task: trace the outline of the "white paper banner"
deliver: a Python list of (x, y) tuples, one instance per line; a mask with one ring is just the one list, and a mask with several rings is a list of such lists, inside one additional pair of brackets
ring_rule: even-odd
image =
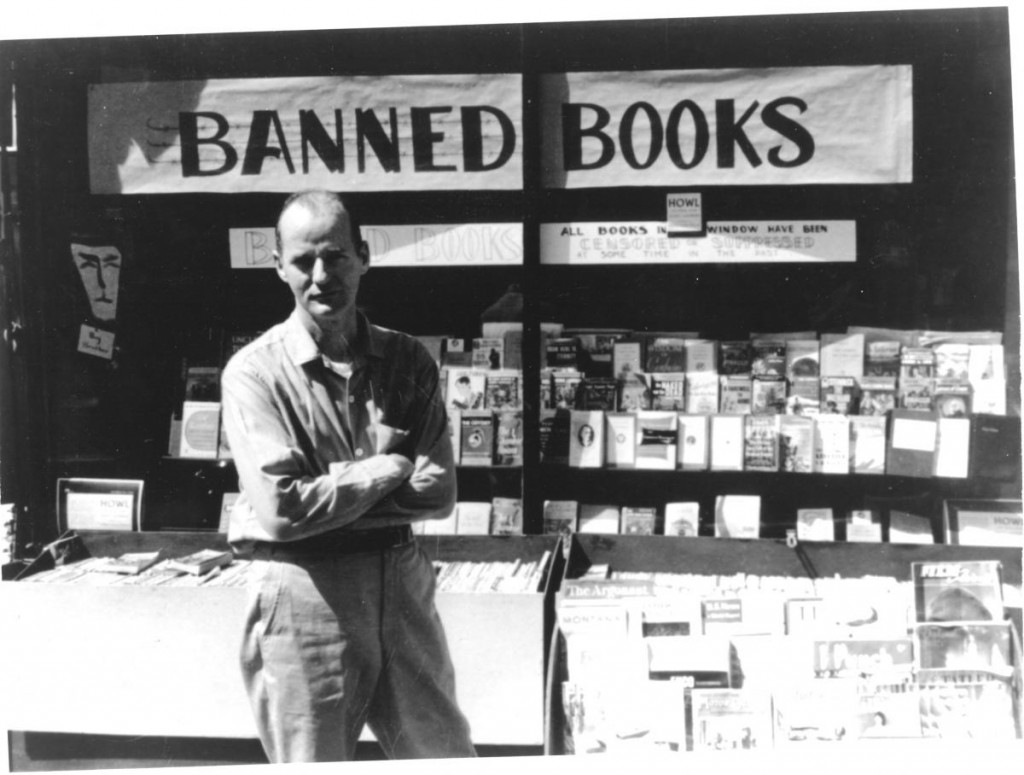
[(541, 76), (543, 186), (547, 188), (654, 186), (852, 184), (906, 183), (912, 181), (912, 70), (910, 66), (876, 66), (569, 73)]
[(666, 224), (657, 222), (604, 222), (544, 223), (540, 225), (541, 263), (549, 265), (566, 264), (658, 264), (703, 263), (853, 262), (856, 258), (856, 225), (854, 221), (708, 221), (706, 237), (682, 238), (669, 237)]
[(288, 192), (314, 187), (350, 191), (466, 189), (517, 189), (522, 187), (521, 75), (517, 74), (452, 74), (254, 79), (90, 84), (88, 111), (90, 177), (92, 194), (138, 194), (188, 192), (224, 193), (261, 191)]
[[(519, 265), (523, 263), (523, 243), (522, 224), (517, 222), (431, 225), (363, 225), (360, 230), (369, 247), (372, 267), (430, 267)], [(269, 226), (229, 230), (229, 248), (232, 269), (274, 268), (273, 252), (275, 245), (274, 229)]]

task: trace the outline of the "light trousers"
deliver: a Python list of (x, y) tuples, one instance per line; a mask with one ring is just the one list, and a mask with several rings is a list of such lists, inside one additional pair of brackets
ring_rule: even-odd
[(389, 549), (329, 557), (293, 557), (283, 548), (257, 549), (241, 656), (243, 675), (263, 746), (271, 763), (352, 760), (363, 725), (367, 723), (389, 758), (475, 757), (468, 723), (456, 704), (454, 671), (443, 629), (434, 604), (435, 575), (430, 561), (414, 541)]

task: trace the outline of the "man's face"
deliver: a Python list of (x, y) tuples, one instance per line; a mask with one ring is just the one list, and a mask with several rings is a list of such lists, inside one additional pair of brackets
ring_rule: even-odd
[(370, 266), (365, 243), (354, 244), (347, 215), (317, 214), (301, 205), (294, 205), (283, 214), (280, 224), (281, 251), (277, 258), (277, 270), (280, 277), (291, 289), (298, 307), (306, 311), (313, 320), (321, 324), (327, 324), (342, 319), (354, 310), (360, 279)]
[(72, 257), (78, 269), (89, 299), (93, 315), (100, 320), (112, 320), (116, 317), (119, 283), (119, 277), (122, 260), (119, 250), (112, 246), (97, 247), (71, 243)]

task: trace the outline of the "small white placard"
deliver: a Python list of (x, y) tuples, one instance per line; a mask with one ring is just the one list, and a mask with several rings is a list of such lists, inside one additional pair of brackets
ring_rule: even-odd
[(675, 193), (666, 195), (666, 206), (668, 233), (673, 236), (702, 233), (704, 229), (702, 210), (702, 195), (698, 193)]
[(82, 353), (111, 360), (113, 356), (115, 334), (83, 323), (80, 330), (77, 350)]
[(904, 449), (930, 453), (935, 451), (937, 436), (937, 422), (933, 420), (914, 420), (902, 418), (894, 418), (892, 444), (893, 449)]
[(613, 265), (628, 264), (840, 262), (856, 262), (856, 221), (708, 221), (704, 237), (672, 237), (666, 223), (626, 221), (604, 222), (557, 222), (540, 224), (541, 263), (547, 265), (584, 264)]

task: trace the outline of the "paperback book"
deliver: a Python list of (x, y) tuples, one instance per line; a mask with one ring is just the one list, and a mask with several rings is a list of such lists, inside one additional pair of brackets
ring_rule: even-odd
[(692, 703), (693, 751), (772, 749), (773, 735), (770, 696), (741, 689), (695, 689), (691, 691)]
[(842, 376), (831, 376), (821, 378), (820, 404), (822, 413), (849, 415), (856, 411), (857, 387), (857, 381), (854, 377)]
[(639, 469), (665, 469), (670, 470), (676, 467), (677, 454), (676, 447), (678, 431), (677, 426), (678, 413), (669, 411), (652, 411), (637, 412), (637, 440), (635, 462), (635, 467)]
[(457, 368), (449, 367), (447, 373), (446, 402), (448, 410), (480, 410), (484, 408), (486, 392), (486, 384), (487, 376), (486, 372), (473, 369)]
[(516, 371), (504, 370), (487, 373), (485, 378), (486, 392), (485, 396), (484, 407), (493, 411), (498, 411), (521, 408), (520, 385), (520, 373)]
[(851, 415), (850, 419), (850, 441), (851, 447), (850, 470), (856, 474), (884, 474), (887, 439), (887, 417), (883, 415)]
[(848, 474), (850, 470), (851, 435), (849, 418), (839, 414), (820, 414), (813, 418), (815, 435), (814, 440), (815, 459), (814, 472), (828, 474)]
[(578, 528), (578, 533), (590, 533), (613, 534), (619, 533), (620, 521), (620, 509), (617, 505), (605, 504), (589, 504), (581, 503), (579, 507)]
[(779, 417), (779, 453), (781, 470), (793, 473), (809, 473), (813, 472), (815, 464), (814, 442), (815, 438), (815, 426), (813, 417), (786, 414)]
[(573, 467), (588, 468), (601, 468), (604, 463), (604, 413), (600, 411), (573, 410), (570, 416), (569, 451), (569, 465)]
[(821, 380), (817, 377), (795, 377), (789, 381), (786, 401), (785, 414), (810, 415), (819, 413), (821, 402)]
[(751, 375), (752, 367), (752, 349), (749, 341), (745, 340), (719, 342), (719, 350), (718, 373), (723, 376), (736, 375)]
[(663, 534), (667, 536), (682, 536), (693, 537), (699, 535), (699, 519), (700, 507), (698, 502), (670, 502), (665, 504)]
[(786, 373), (786, 346), (784, 341), (778, 340), (755, 339), (751, 343), (751, 374), (755, 377), (763, 377), (767, 376), (784, 378)]
[(686, 411), (686, 375), (681, 372), (651, 374), (652, 388), (651, 392), (652, 400), (652, 409), (682, 411)]
[(780, 466), (780, 447), (779, 440), (780, 434), (779, 415), (765, 414), (752, 414), (744, 416), (744, 471), (778, 471)]
[(229, 565), (232, 561), (234, 554), (229, 550), (203, 549), (182, 557), (167, 560), (167, 568), (198, 576), (203, 576), (217, 568)]
[(740, 415), (717, 415), (710, 415), (709, 443), (709, 466), (711, 471), (739, 471), (743, 470), (744, 452), (744, 417)]
[(860, 394), (858, 406), (858, 414), (865, 415), (884, 416), (897, 405), (897, 383), (895, 377), (885, 376), (864, 377), (860, 383)]
[(861, 333), (851, 333), (841, 334), (823, 333), (820, 337), (820, 374), (824, 377), (851, 377), (859, 379), (863, 376), (865, 353), (865, 336)]
[(720, 413), (725, 414), (747, 414), (751, 413), (752, 389), (752, 378), (748, 375), (730, 375), (720, 377)]
[(575, 403), (577, 408), (585, 410), (599, 410), (609, 412), (616, 410), (618, 393), (617, 381), (609, 377), (594, 377), (586, 376), (580, 383), (576, 392)]
[(709, 448), (710, 418), (706, 415), (693, 415), (680, 413), (677, 418), (677, 468), (688, 471), (700, 471), (707, 470), (709, 465)]
[(769, 375), (760, 376), (756, 375), (752, 378), (751, 389), (751, 414), (781, 414), (786, 412), (787, 388), (787, 383), (784, 377)]
[(460, 452), (460, 465), (465, 466), (492, 466), (494, 461), (495, 435), (494, 415), (488, 410), (467, 411), (460, 412), (460, 439), (461, 443)]
[(899, 376), (900, 366), (901, 343), (897, 340), (876, 340), (865, 343), (864, 377), (878, 377), (895, 378)]
[(916, 617), (918, 622), (981, 621), (1003, 622), (1004, 608), (1002, 593), (1002, 569), (999, 561), (983, 560), (966, 561), (935, 561), (915, 562), (911, 564), (911, 575), (914, 588)]
[(685, 340), (681, 338), (669, 337), (658, 337), (652, 339), (647, 343), (646, 354), (646, 367), (642, 370), (649, 373), (659, 373), (682, 372), (686, 370), (686, 357)]
[(606, 412), (604, 416), (605, 422), (605, 466), (612, 468), (633, 468), (636, 461), (637, 417), (635, 413)]
[(689, 373), (713, 373), (717, 375), (717, 341), (703, 339), (685, 339), (685, 371)]
[(490, 535), (491, 521), (492, 503), (485, 501), (459, 501), (456, 506), (456, 512), (455, 533), (463, 535)]
[(653, 507), (623, 506), (620, 513), (621, 533), (625, 535), (654, 535), (657, 517), (657, 510)]
[(758, 538), (760, 534), (760, 516), (761, 498), (757, 495), (718, 495), (715, 502), (715, 537), (722, 538)]
[(688, 372), (685, 377), (685, 411), (692, 414), (712, 414), (717, 412), (719, 407), (719, 396), (718, 392), (719, 386), (718, 376), (713, 372)]
[(496, 436), (494, 461), (496, 465), (514, 466), (523, 464), (523, 420), (521, 411), (508, 409), (495, 414), (495, 428)]
[(500, 497), (492, 498), (491, 523), (490, 534), (498, 536), (507, 535), (523, 535), (523, 519), (522, 500), (518, 498)]
[(543, 506), (543, 518), (542, 529), (544, 534), (559, 534), (567, 532), (575, 532), (579, 503), (574, 500), (546, 500)]
[(819, 343), (817, 339), (795, 339), (786, 341), (786, 376), (791, 381), (797, 379), (816, 378), (820, 377), (820, 362)]

